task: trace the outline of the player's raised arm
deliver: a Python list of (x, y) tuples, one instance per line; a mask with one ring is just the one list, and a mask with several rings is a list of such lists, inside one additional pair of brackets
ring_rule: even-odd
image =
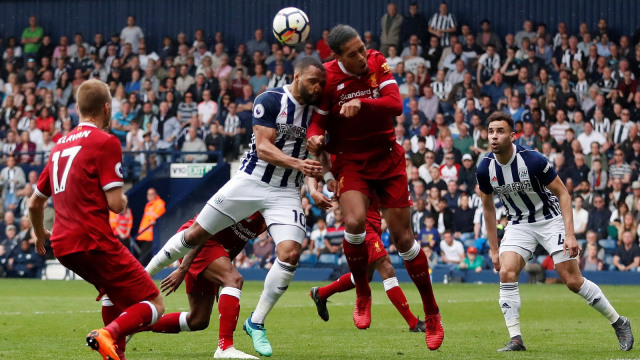
[(256, 146), (258, 157), (263, 160), (275, 166), (300, 170), (305, 176), (318, 176), (321, 172), (322, 168), (320, 163), (314, 160), (308, 159), (301, 160), (285, 154), (282, 150), (274, 145), (277, 133), (275, 128), (271, 128), (259, 125), (254, 125), (253, 129), (256, 141)]

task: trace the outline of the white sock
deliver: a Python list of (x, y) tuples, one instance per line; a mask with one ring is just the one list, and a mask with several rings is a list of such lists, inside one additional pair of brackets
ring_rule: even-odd
[(519, 319), (519, 313), (521, 306), (518, 284), (518, 282), (508, 283), (504, 283), (500, 282), (500, 293), (499, 304), (503, 313), (508, 330), (511, 338), (522, 335), (521, 334)]
[(396, 277), (392, 277), (385, 280), (383, 280), (383, 284), (385, 291), (388, 291), (393, 288), (400, 285), (399, 284), (398, 281)]
[(414, 241), (414, 243), (410, 249), (408, 251), (404, 252), (399, 252), (399, 254), (403, 259), (405, 261), (411, 261), (417, 257), (420, 251), (422, 251), (420, 244), (416, 241)]
[(596, 284), (585, 278), (584, 277), (584, 281), (578, 293), (581, 296), (587, 301), (587, 303), (609, 320), (611, 324), (615, 323), (618, 320), (619, 316), (599, 287)]
[(344, 234), (344, 239), (348, 242), (355, 245), (358, 245), (363, 243), (366, 237), (366, 232), (364, 232), (360, 234), (355, 234), (349, 233), (345, 231)]
[(181, 331), (191, 331), (187, 321), (187, 316), (188, 312), (181, 312), (179, 318), (179, 324)]
[(266, 317), (278, 300), (286, 290), (291, 282), (297, 267), (288, 263), (282, 262), (277, 258), (275, 262), (269, 271), (265, 279), (263, 291), (251, 318), (251, 322), (258, 324), (263, 324)]
[(145, 270), (152, 276), (162, 269), (186, 255), (193, 247), (189, 246), (184, 240), (184, 235), (185, 231), (184, 230), (174, 235), (168, 240), (160, 251), (154, 256), (146, 267)]

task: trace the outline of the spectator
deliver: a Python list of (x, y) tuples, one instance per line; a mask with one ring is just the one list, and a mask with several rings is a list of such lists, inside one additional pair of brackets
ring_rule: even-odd
[(454, 233), (454, 237), (459, 240), (465, 245), (469, 241), (473, 241), (475, 237), (474, 230), (474, 223), (473, 223), (475, 211), (469, 207), (469, 197), (466, 193), (459, 196), (459, 205), (456, 206), (455, 215), (452, 222), (452, 229)]
[(440, 243), (442, 262), (447, 265), (452, 270), (456, 269), (463, 260), (465, 256), (464, 248), (462, 243), (454, 239), (451, 231), (449, 230), (444, 231), (442, 236), (443, 240)]
[(630, 184), (631, 178), (631, 169), (630, 165), (624, 162), (624, 153), (620, 150), (614, 150), (614, 163), (610, 165), (609, 170), (609, 183), (615, 179), (620, 179), (625, 186)]
[(421, 229), (418, 235), (418, 240), (421, 243), (421, 247), (428, 246), (433, 250), (439, 253), (440, 251), (440, 235), (435, 226), (435, 220), (431, 214), (427, 214), (424, 218), (424, 225)]
[(188, 92), (184, 94), (184, 100), (178, 105), (177, 118), (181, 125), (182, 126), (186, 126), (192, 118), (193, 116), (197, 116), (198, 112), (198, 104), (194, 101), (192, 93)]
[(314, 248), (313, 252), (318, 256), (324, 252), (325, 246), (325, 238), (327, 231), (326, 220), (321, 217), (316, 220), (315, 229), (311, 233), (310, 240), (314, 242), (313, 248)]
[(111, 130), (114, 135), (120, 140), (122, 145), (125, 146), (126, 144), (126, 134), (131, 128), (130, 124), (135, 118), (134, 114), (131, 111), (131, 106), (128, 102), (124, 102), (121, 106), (119, 112), (115, 113), (112, 119), (111, 124)]
[[(206, 152), (207, 150), (205, 143), (201, 138), (197, 136), (197, 128), (191, 126), (188, 130), (188, 135), (182, 146), (181, 151), (186, 152)], [(208, 158), (208, 154), (188, 154), (183, 156), (183, 162), (205, 162)]]
[(462, 262), (459, 262), (458, 269), (463, 270), (471, 270), (477, 273), (481, 272), (483, 267), (484, 262), (483, 258), (478, 256), (478, 250), (472, 246), (467, 249), (467, 255)]
[(380, 50), (383, 55), (388, 56), (388, 48), (392, 45), (398, 48), (400, 44), (403, 19), (402, 15), (397, 14), (397, 8), (395, 3), (389, 3), (387, 6), (387, 13), (382, 16), (381, 23), (382, 32), (380, 37), (381, 43)]
[(19, 157), (19, 164), (30, 164), (34, 162), (36, 149), (37, 148), (36, 144), (30, 141), (29, 131), (22, 131), (20, 135), (20, 143), (17, 144), (15, 151), (15, 155)]
[[(628, 209), (624, 203), (620, 205), (618, 211), (619, 215), (618, 217), (620, 221), (616, 226), (618, 234), (617, 245), (619, 248), (623, 243), (623, 236), (624, 232), (628, 231), (631, 235), (634, 243), (638, 243), (637, 224), (633, 215)], [(621, 213), (626, 210), (624, 214)]]
[(240, 125), (240, 119), (236, 113), (237, 107), (236, 103), (230, 103), (227, 108), (228, 113), (223, 123), (223, 130), (222, 132), (225, 137), (225, 154), (229, 161), (236, 159), (239, 153), (239, 147), (241, 144), (242, 129)]
[(428, 217), (428, 212), (426, 209), (426, 200), (423, 198), (418, 198), (415, 202), (415, 208), (411, 208), (411, 224), (413, 233), (417, 235), (420, 234), (422, 229), (424, 225), (424, 220), (427, 215)]
[(9, 272), (8, 274), (16, 277), (25, 278), (39, 278), (44, 264), (44, 260), (29, 243), (29, 240), (25, 239), (20, 241), (20, 246), (15, 249), (10, 255), (7, 263)]
[(263, 35), (263, 29), (256, 29), (254, 33), (254, 38), (247, 41), (246, 46), (249, 56), (253, 56), (254, 51), (260, 51), (262, 55), (262, 60), (266, 59), (266, 58), (270, 53), (270, 49), (268, 43), (264, 40)]
[(477, 182), (475, 174), (477, 170), (477, 168), (470, 154), (466, 154), (462, 156), (462, 167), (459, 168), (457, 184), (460, 191), (465, 191), (468, 195), (474, 189)]
[(637, 243), (633, 241), (632, 234), (628, 231), (624, 231), (622, 238), (622, 246), (619, 246), (613, 259), (613, 266), (619, 271), (637, 271), (640, 264), (640, 249)]
[[(594, 131), (594, 125), (590, 122), (584, 122), (584, 133), (580, 134), (577, 138), (578, 142), (579, 141), (585, 155), (591, 154), (593, 150), (593, 143), (597, 143), (598, 152), (601, 148), (601, 146), (605, 148), (601, 149), (605, 151), (608, 149), (608, 144), (605, 137), (601, 134)], [(599, 152), (593, 156), (599, 157), (601, 155)], [(589, 162), (589, 158), (587, 155), (587, 165)]]
[(255, 68), (255, 74), (250, 78), (249, 83), (252, 86), (253, 92), (256, 96), (260, 94), (266, 90), (269, 84), (269, 79), (264, 73), (264, 64), (256, 64), (254, 70)]
[(180, 73), (176, 80), (175, 88), (181, 96), (184, 96), (187, 91), (189, 87), (195, 84), (195, 78), (189, 74), (189, 68), (186, 64), (181, 66), (180, 67)]
[(604, 198), (600, 195), (595, 195), (593, 201), (594, 207), (589, 213), (589, 217), (587, 225), (587, 231), (594, 231), (597, 235), (598, 239), (605, 239), (608, 235), (608, 231), (609, 221), (611, 217), (611, 211), (605, 207)]
[(138, 53), (140, 44), (144, 38), (144, 34), (141, 28), (136, 25), (136, 19), (133, 15), (127, 16), (127, 26), (121, 30), (120, 35), (121, 43), (123, 46), (128, 43), (131, 44), (132, 50), (133, 52)]
[[(219, 129), (219, 125), (215, 122), (211, 122), (209, 126), (209, 132), (205, 138), (205, 144), (208, 151), (216, 151), (220, 154), (224, 153), (225, 140), (224, 136), (220, 133)], [(208, 162), (217, 162), (223, 160), (217, 155), (209, 155)]]
[(326, 231), (326, 235), (324, 239), (324, 244), (323, 249), (321, 253), (341, 254), (342, 250), (342, 238), (343, 240), (345, 226), (341, 208), (336, 208), (333, 212), (333, 220), (332, 225), (328, 227)]
[(131, 235), (131, 231), (133, 224), (133, 218), (131, 210), (129, 207), (126, 207), (124, 211), (118, 214), (109, 211), (109, 222), (114, 233), (114, 234), (126, 248), (130, 248)]
[(581, 239), (585, 238), (586, 234), (585, 234), (589, 217), (589, 212), (582, 208), (584, 199), (580, 196), (575, 196), (573, 202), (574, 205), (573, 210), (574, 228), (577, 239)]
[(533, 31), (533, 25), (531, 21), (529, 20), (525, 20), (523, 24), (523, 30), (517, 32), (515, 36), (515, 41), (517, 46), (522, 49), (523, 48), (523, 44), (522, 43), (524, 38), (533, 39), (537, 36), (536, 32)]
[(253, 256), (255, 256), (257, 261), (261, 267), (266, 268), (270, 268), (271, 264), (270, 260), (272, 259), (275, 247), (273, 240), (265, 231), (259, 235), (257, 239), (253, 242)]
[(159, 217), (165, 214), (165, 202), (159, 196), (154, 188), (149, 188), (147, 191), (147, 202), (145, 206), (144, 213), (139, 226), (136, 241), (139, 250), (138, 253), (138, 259), (143, 266), (146, 266), (152, 255), (152, 251), (151, 247), (154, 235), (153, 233), (154, 227)]
[(16, 159), (14, 155), (9, 155), (7, 159), (7, 166), (0, 171), (0, 184), (2, 187), (2, 197), (4, 200), (4, 207), (5, 211), (16, 209), (17, 201), (16, 192), (25, 184), (26, 180), (25, 172), (21, 168), (16, 166)]
[(597, 253), (598, 251), (597, 247), (593, 244), (587, 244), (586, 248), (586, 252), (585, 252), (580, 260), (579, 266), (581, 271), (602, 271), (604, 264), (602, 260), (597, 257)]
[(456, 18), (453, 14), (448, 12), (448, 5), (443, 1), (439, 6), (439, 11), (432, 16), (428, 24), (428, 32), (440, 40), (440, 45), (444, 47), (451, 44), (450, 38), (455, 37), (455, 33), (457, 30), (457, 22)]
[(158, 154), (158, 161), (163, 162), (163, 160), (170, 162), (171, 160), (171, 153), (167, 154), (171, 149), (174, 141), (179, 133), (181, 128), (180, 123), (176, 117), (169, 113), (169, 106), (167, 102), (161, 102), (159, 108), (160, 112), (154, 120), (152, 124), (152, 132), (151, 137), (156, 148), (163, 152)]
[(24, 46), (24, 58), (36, 58), (44, 35), (44, 31), (37, 23), (37, 18), (34, 16), (29, 16), (29, 26), (22, 33), (21, 42)]

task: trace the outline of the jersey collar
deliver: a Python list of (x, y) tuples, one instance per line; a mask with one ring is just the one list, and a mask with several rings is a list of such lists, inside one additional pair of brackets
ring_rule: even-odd
[(287, 86), (283, 86), (284, 91), (287, 95), (290, 100), (297, 106), (302, 106), (302, 105), (298, 103), (298, 102), (291, 93)]
[(511, 165), (511, 164), (515, 158), (516, 157), (517, 149), (515, 144), (512, 144), (513, 152), (512, 156), (509, 161), (505, 164), (502, 164), (498, 161), (497, 157), (495, 157), (496, 163), (503, 167), (507, 167)]
[(360, 76), (359, 76), (355, 74), (351, 73), (348, 71), (346, 69), (343, 64), (339, 61), (337, 61), (339, 67), (343, 73), (349, 76), (360, 78), (362, 77)]
[(96, 128), (98, 127), (94, 124), (87, 122), (81, 122), (77, 125), (80, 126), (87, 126)]

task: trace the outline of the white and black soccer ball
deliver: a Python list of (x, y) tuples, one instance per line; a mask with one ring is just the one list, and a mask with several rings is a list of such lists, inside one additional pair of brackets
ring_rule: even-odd
[(289, 7), (279, 10), (273, 21), (273, 34), (280, 43), (288, 45), (294, 45), (303, 42), (307, 39), (310, 29), (309, 19), (303, 11), (294, 7)]

